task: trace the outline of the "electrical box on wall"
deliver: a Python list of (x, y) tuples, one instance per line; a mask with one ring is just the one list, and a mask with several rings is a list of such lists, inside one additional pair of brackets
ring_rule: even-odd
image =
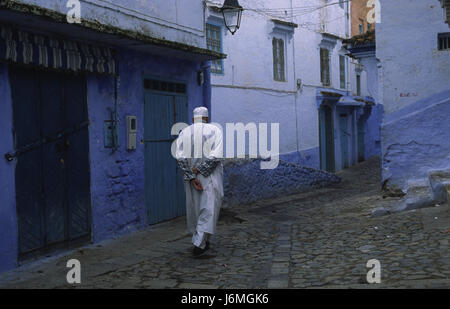
[(136, 149), (137, 131), (137, 121), (136, 116), (128, 116), (126, 117), (127, 129), (127, 150), (134, 150)]
[(203, 71), (199, 71), (198, 74), (198, 83), (201, 87), (204, 83), (204, 73)]
[(117, 121), (115, 121), (111, 119), (112, 120), (105, 120), (104, 123), (104, 147), (107, 148), (117, 149), (119, 145), (119, 134), (118, 125)]

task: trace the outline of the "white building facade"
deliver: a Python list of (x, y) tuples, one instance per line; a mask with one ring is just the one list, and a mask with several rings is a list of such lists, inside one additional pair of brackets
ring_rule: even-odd
[(382, 68), (381, 80), (383, 88), (381, 96), (385, 110), (381, 131), (382, 143), (382, 180), (383, 188), (389, 195), (401, 195), (416, 191), (415, 187), (432, 188), (436, 203), (443, 201), (442, 197), (436, 198), (436, 190), (444, 186), (436, 186), (436, 178), (442, 179), (442, 183), (450, 184), (450, 141), (449, 137), (450, 97), (450, 49), (449, 2), (436, 0), (410, 1), (405, 0), (395, 1), (381, 0), (381, 23), (376, 27), (377, 41), (377, 57), (380, 61)]
[[(334, 171), (345, 168), (373, 154), (364, 154), (363, 125), (357, 125), (367, 106), (375, 103), (367, 89), (367, 79), (364, 67), (346, 55), (348, 51), (343, 48), (342, 41), (350, 36), (350, 7), (347, 1), (300, 0), (266, 1), (249, 0), (241, 3), (244, 8), (241, 27), (234, 36), (226, 30), (219, 8), (221, 3), (207, 1), (207, 36), (216, 43), (217, 50), (228, 55), (226, 60), (213, 62), (211, 71), (212, 97), (212, 119), (223, 126), (227, 123), (279, 123), (280, 133), (280, 159), (319, 169)], [(210, 43), (207, 47), (215, 45)]]

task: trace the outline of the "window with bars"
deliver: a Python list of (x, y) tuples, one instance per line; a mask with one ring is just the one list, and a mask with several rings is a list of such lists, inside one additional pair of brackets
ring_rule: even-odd
[(165, 92), (182, 94), (186, 94), (187, 92), (186, 85), (183, 83), (172, 82), (159, 80), (151, 79), (144, 79), (144, 88), (150, 90)]
[(329, 86), (331, 85), (330, 76), (330, 63), (329, 50), (325, 48), (321, 48), (320, 51), (320, 63), (321, 77), (321, 81), (323, 86)]
[(273, 38), (272, 42), (273, 46), (273, 72), (274, 80), (278, 81), (282, 81), (284, 82), (286, 80), (285, 75), (285, 51), (284, 40), (279, 38)]
[(340, 76), (340, 87), (341, 89), (345, 89), (346, 87), (346, 56), (344, 55), (340, 55), (339, 58)]
[[(207, 49), (217, 52), (222, 53), (222, 38), (221, 27), (210, 24), (206, 24), (206, 31)], [(217, 60), (211, 60), (211, 72), (218, 74), (224, 74), (223, 62), (222, 58)]]
[(439, 33), (438, 36), (438, 50), (445, 51), (450, 51), (450, 32), (446, 33)]

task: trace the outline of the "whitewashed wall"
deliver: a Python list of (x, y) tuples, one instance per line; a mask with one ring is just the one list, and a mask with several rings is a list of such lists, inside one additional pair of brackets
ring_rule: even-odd
[[(316, 89), (322, 87), (320, 79), (320, 45), (323, 31), (342, 38), (346, 38), (349, 27), (346, 15), (346, 6), (333, 5), (307, 13), (301, 8), (324, 5), (331, 2), (322, 0), (291, 0), (272, 1), (250, 0), (240, 2), (244, 7), (253, 9), (270, 8), (294, 8), (294, 16), (289, 16), (291, 10), (287, 10), (287, 15), (280, 9), (279, 18), (299, 25), (292, 36), (287, 35), (285, 60), (286, 64), (286, 82), (278, 82), (273, 80), (273, 65), (272, 44), (273, 26), (272, 17), (262, 15), (250, 9), (243, 12), (241, 29), (233, 36), (223, 26), (223, 52), (228, 55), (224, 61), (224, 75), (212, 74), (212, 120), (223, 124), (227, 122), (280, 122), (280, 153), (285, 154), (319, 148), (319, 131)], [(332, 88), (340, 89), (339, 68), (339, 56), (342, 51), (342, 43), (338, 40), (331, 54)], [(349, 91), (356, 94), (356, 78), (355, 69), (348, 59), (347, 82)], [(207, 22), (220, 24), (220, 15), (209, 10), (207, 14)], [(365, 76), (362, 72), (362, 95), (367, 95)], [(301, 80), (301, 87), (297, 88), (297, 80)]]
[[(114, 26), (123, 29), (148, 35), (153, 37), (187, 44), (198, 47), (205, 47), (206, 43), (204, 37), (204, 4), (202, 0), (87, 0), (80, 0), (81, 8), (81, 18), (90, 21), (97, 21), (102, 24)], [(20, 2), (37, 6), (65, 14), (69, 11), (66, 0), (21, 0)]]
[[(437, 34), (441, 32), (449, 32), (450, 28), (445, 22), (442, 8), (438, 0), (431, 0), (411, 1), (401, 0), (397, 1), (381, 0), (381, 23), (377, 25), (377, 56), (383, 64), (384, 104), (386, 115), (392, 113), (413, 103), (437, 93), (450, 89), (450, 52), (437, 50)], [(417, 21), (421, 21), (418, 27)]]

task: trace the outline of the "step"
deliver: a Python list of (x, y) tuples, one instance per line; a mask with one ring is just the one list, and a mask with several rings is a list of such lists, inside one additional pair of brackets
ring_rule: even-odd
[(437, 170), (429, 172), (430, 184), (433, 192), (435, 203), (445, 203), (450, 200), (450, 169), (446, 170)]
[(393, 210), (393, 212), (405, 211), (410, 210), (423, 208), (433, 206), (435, 205), (434, 194), (430, 185), (430, 181), (427, 177), (422, 179), (417, 179), (409, 180), (407, 186), (407, 192), (401, 203), (398, 204)]
[(438, 170), (430, 171), (428, 178), (409, 180), (407, 184), (407, 193), (402, 199), (394, 203), (387, 203), (372, 210), (372, 217), (376, 217), (390, 214), (392, 213), (429, 207), (435, 206), (437, 204), (444, 204), (450, 201), (450, 169), (445, 170)]

